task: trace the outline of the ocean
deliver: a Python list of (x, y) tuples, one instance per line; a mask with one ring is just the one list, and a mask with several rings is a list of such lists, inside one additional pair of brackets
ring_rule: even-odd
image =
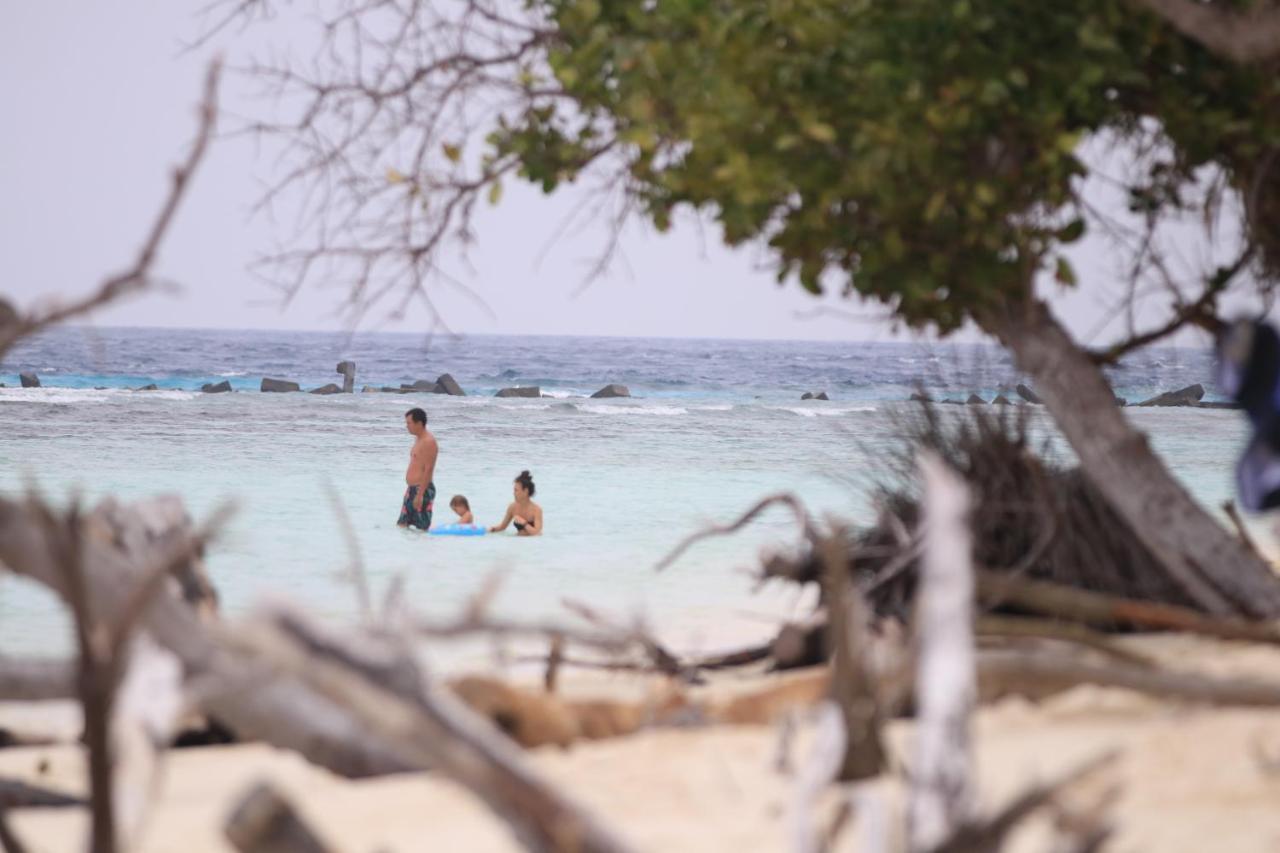
[[(347, 513), (375, 596), (402, 575), (408, 605), (439, 618), (458, 612), (495, 572), (503, 578), (493, 605), (496, 613), (574, 621), (563, 602), (581, 600), (623, 621), (641, 619), (682, 648), (713, 651), (731, 639), (766, 636), (779, 619), (805, 606), (792, 589), (756, 589), (751, 573), (763, 550), (794, 548), (798, 532), (785, 510), (770, 510), (741, 534), (705, 542), (660, 575), (653, 566), (677, 541), (709, 524), (730, 521), (766, 494), (794, 491), (813, 512), (868, 522), (872, 488), (885, 477), (908, 396), (919, 387), (938, 398), (991, 397), (1023, 380), (1000, 348), (980, 344), (787, 342), (565, 337), (434, 336), (412, 334), (59, 328), (22, 344), (0, 366), (0, 489), (8, 497), (33, 487), (55, 502), (178, 493), (197, 520), (232, 499), (238, 512), (207, 560), (227, 613), (244, 615), (259, 601), (286, 599), (338, 621), (356, 618), (356, 594), (342, 574), (351, 559), (336, 503)], [(448, 523), (450, 496), (466, 494), (480, 524), (500, 521), (518, 472), (531, 470), (546, 517), (545, 536), (429, 537), (396, 528), (409, 444), (402, 416), (409, 407), (424, 406), (439, 442), (436, 519)], [(1129, 409), (1129, 413), (1196, 497), (1215, 509), (1232, 494), (1233, 463), (1246, 433), (1240, 412), (1204, 409)], [(71, 648), (69, 627), (52, 597), (22, 581), (0, 576), (0, 651), (53, 653)], [(1200, 381), (1215, 399), (1209, 351), (1154, 348), (1134, 355), (1110, 375), (1118, 393), (1132, 401)], [(357, 362), (355, 395), (259, 394), (263, 376), (299, 381), (305, 389), (340, 381), (334, 365), (345, 358)], [(361, 386), (396, 386), (448, 372), (468, 395), (359, 393)], [(615, 381), (630, 387), (631, 399), (589, 399), (589, 394)], [(540, 386), (541, 399), (495, 398), (499, 387)], [(200, 384), (227, 379), (237, 393), (202, 394)], [(15, 388), (23, 371), (37, 371), (45, 388)], [(802, 393), (821, 391), (830, 401), (801, 401)], [(1035, 426), (1052, 436), (1041, 409)], [(153, 382), (160, 391), (129, 390)]]

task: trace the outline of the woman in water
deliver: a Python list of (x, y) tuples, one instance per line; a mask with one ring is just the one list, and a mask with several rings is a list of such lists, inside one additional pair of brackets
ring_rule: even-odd
[(502, 523), (489, 529), (491, 533), (505, 530), (508, 525), (513, 523), (519, 536), (540, 536), (543, 529), (543, 509), (531, 500), (535, 492), (535, 485), (529, 471), (524, 469), (514, 481), (513, 488), (514, 502), (509, 505)]

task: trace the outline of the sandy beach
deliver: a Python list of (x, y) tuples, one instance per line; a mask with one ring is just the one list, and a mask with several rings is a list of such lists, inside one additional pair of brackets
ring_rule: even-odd
[[(1280, 851), (1280, 714), (1272, 710), (1207, 708), (1156, 701), (1125, 690), (1081, 686), (1036, 703), (1015, 696), (984, 707), (975, 717), (975, 745), (982, 810), (990, 813), (1034, 782), (1047, 782), (1101, 753), (1119, 750), (1116, 764), (1072, 790), (1082, 803), (1100, 797), (1108, 803), (1116, 850), (1205, 851)], [(796, 769), (807, 761), (809, 724), (801, 722), (800, 733), (787, 750), (789, 770), (780, 769), (780, 726), (766, 725), (652, 729), (617, 739), (530, 750), (528, 758), (545, 777), (601, 816), (641, 851), (770, 851), (791, 849)], [(169, 751), (141, 851), (229, 851), (220, 829), (236, 800), (257, 780), (273, 781), (333, 848), (342, 851), (520, 850), (502, 822), (464, 789), (428, 773), (354, 781), (341, 779), (292, 755), (258, 743)], [(1125, 644), (1179, 670), (1280, 681), (1280, 660), (1273, 649), (1176, 636), (1129, 637)], [(0, 775), (70, 793), (86, 793), (79, 747), (62, 745), (0, 749)], [(900, 825), (902, 768), (911, 762), (912, 723), (897, 720), (888, 727), (894, 780), (830, 790), (821, 801), (818, 822), (824, 825), (840, 800), (856, 790), (859, 803), (880, 802), (891, 827)], [(80, 809), (28, 810), (13, 813), (13, 828), (36, 852), (82, 850), (87, 817)], [(633, 699), (661, 688), (652, 678), (585, 674), (567, 677), (562, 689), (572, 695)], [(722, 675), (691, 695), (709, 701), (773, 685), (790, 676)], [(1008, 850), (1043, 851), (1048, 819), (1039, 817), (1020, 829)], [(32, 725), (31, 710), (9, 705), (0, 712), (0, 723)], [(842, 849), (858, 849), (855, 840), (867, 827), (855, 819), (842, 837)], [(38, 720), (52, 726), (58, 713), (43, 713)]]

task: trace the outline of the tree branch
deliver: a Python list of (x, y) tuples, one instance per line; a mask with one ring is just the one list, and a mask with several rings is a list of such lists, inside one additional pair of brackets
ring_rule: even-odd
[(1280, 6), (1267, 2), (1257, 4), (1248, 11), (1236, 11), (1223, 2), (1201, 2), (1197, 0), (1131, 0), (1138, 5), (1147, 9), (1187, 37), (1201, 44), (1211, 52), (1240, 64), (1261, 63), (1280, 57)]

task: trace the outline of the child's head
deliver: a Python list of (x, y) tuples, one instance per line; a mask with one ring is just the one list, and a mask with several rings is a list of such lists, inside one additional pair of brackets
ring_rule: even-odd
[(454, 510), (457, 515), (462, 516), (470, 512), (469, 501), (462, 495), (456, 495), (451, 498), (449, 505)]

